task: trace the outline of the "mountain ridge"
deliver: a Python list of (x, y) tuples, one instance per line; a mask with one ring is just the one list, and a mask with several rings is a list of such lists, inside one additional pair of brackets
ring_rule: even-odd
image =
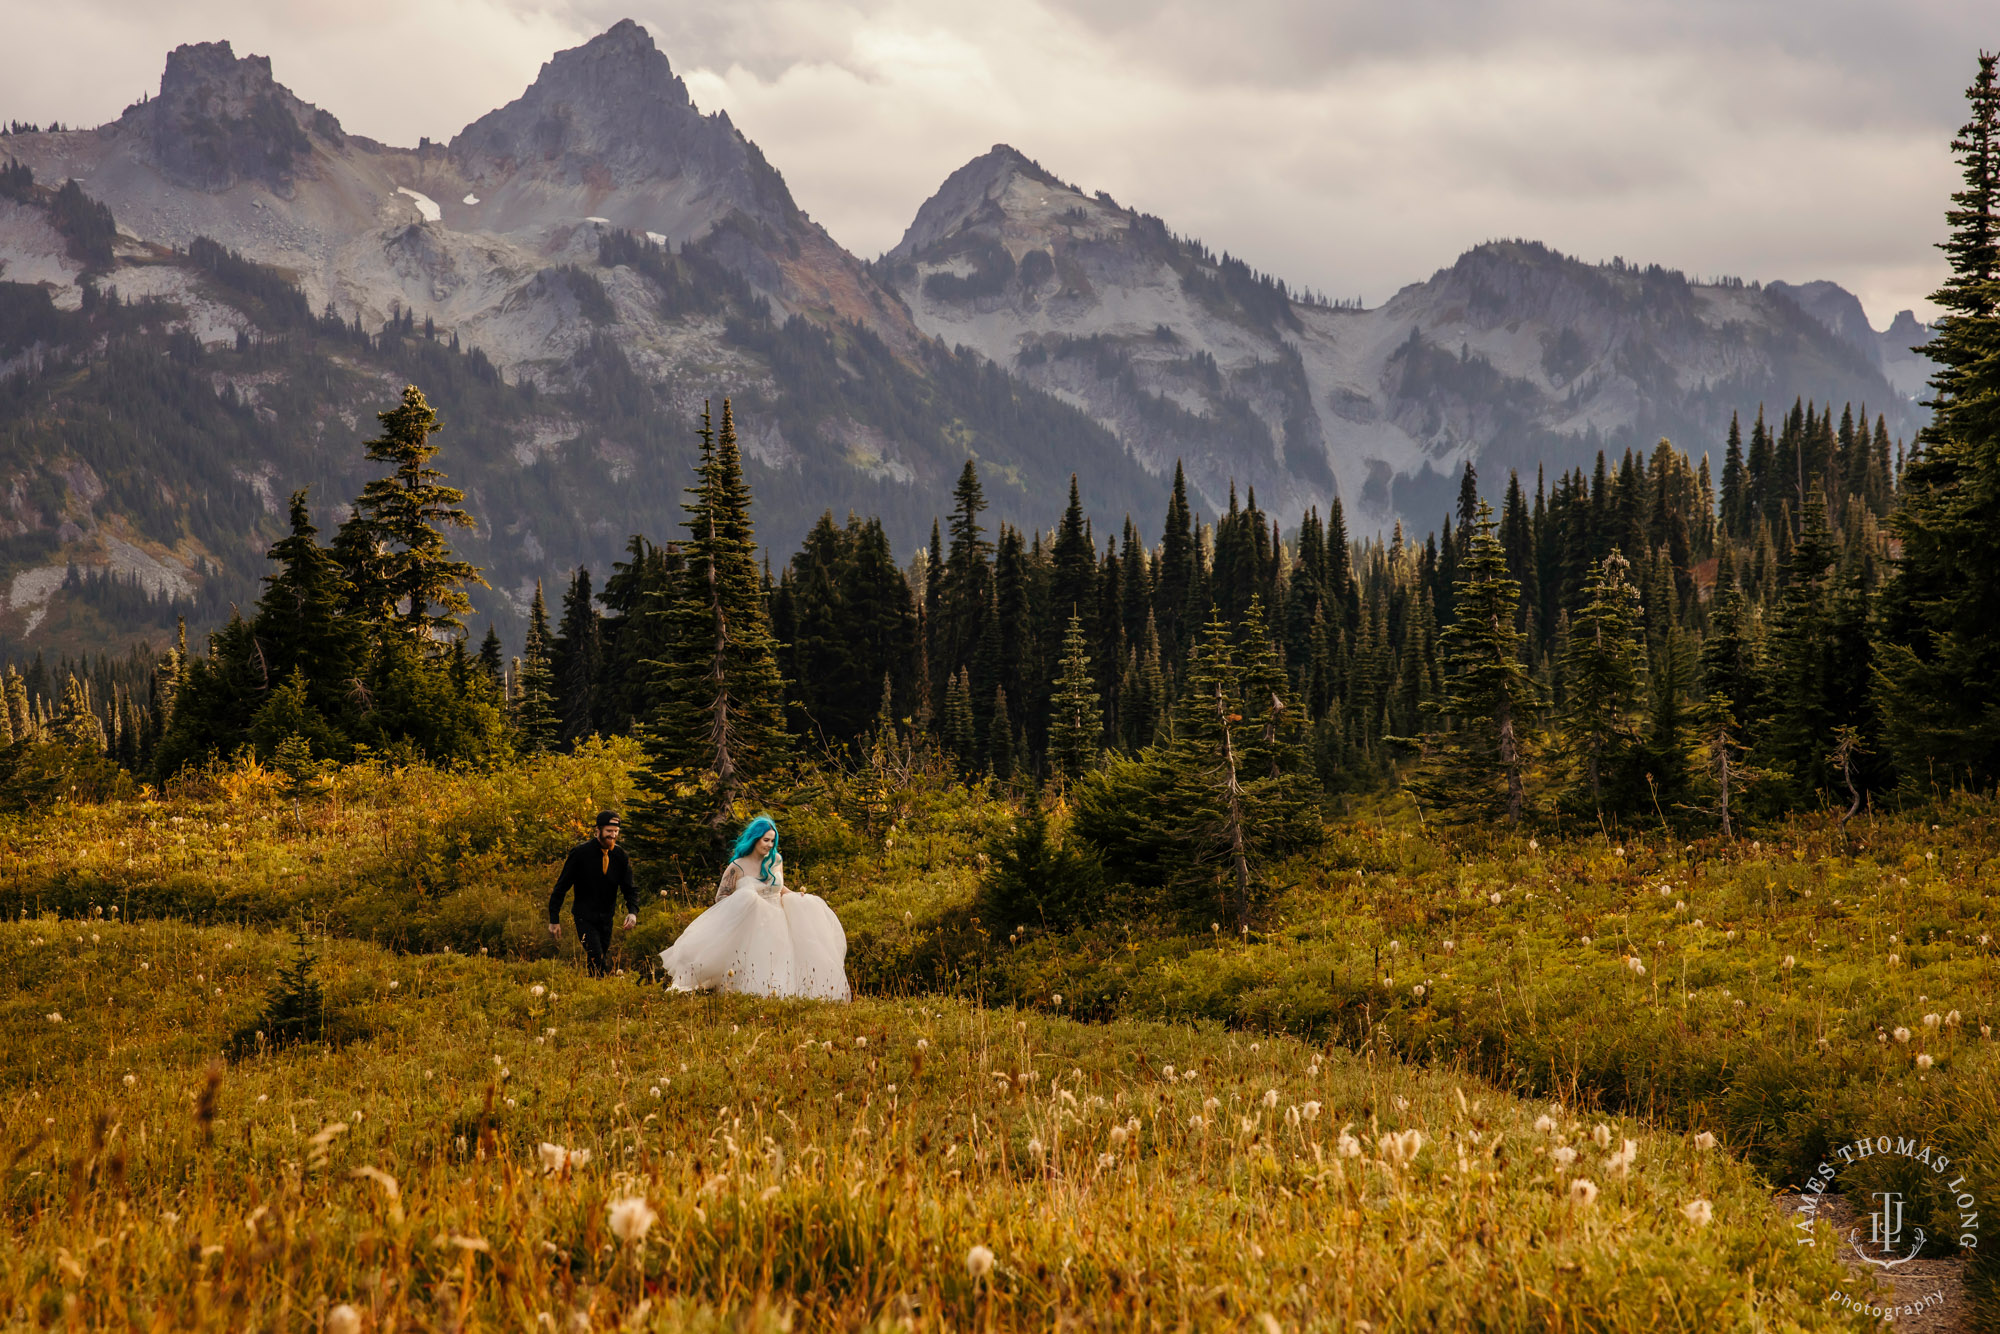
[[(36, 289), (72, 313), (111, 288), (227, 361), (299, 327), (192, 255), (211, 245), (295, 286), (318, 327), (462, 342), (496, 377), (539, 396), (536, 410), (482, 411), (472, 472), (493, 495), (521, 496), (522, 478), (550, 468), (614, 490), (608, 513), (572, 513), (585, 488), (544, 513), (496, 515), (485, 558), (503, 585), (502, 623), (524, 611), (535, 572), (608, 562), (627, 532), (672, 533), (692, 420), (704, 401), (731, 395), (772, 544), (794, 542), (822, 506), (882, 514), (899, 548), (914, 551), (968, 455), (988, 475), (995, 520), (1042, 526), (1059, 513), (1071, 469), (1105, 532), (1127, 513), (1152, 523), (1177, 458), (1210, 514), (1241, 484), (1285, 524), (1340, 495), (1356, 532), (1443, 513), (1456, 468), (1561, 465), (1656, 434), (1718, 442), (1728, 414), (1768, 397), (1862, 398), (1906, 432), (1918, 417), (1885, 376), (1910, 372), (1856, 332), (1838, 288), (1695, 284), (1665, 269), (1583, 264), (1532, 242), (1489, 242), (1370, 310), (1322, 302), (998, 144), (950, 173), (881, 258), (858, 260), (797, 205), (776, 166), (720, 111), (704, 114), (644, 27), (627, 20), (547, 61), (521, 95), (442, 140), (399, 148), (346, 132), (336, 116), (289, 93), (264, 56), (237, 56), (227, 41), (180, 46), (167, 56), (160, 91), (97, 129), (0, 135), (0, 161), (20, 159), (41, 183), (32, 199), (0, 197), (0, 289)], [(37, 554), (0, 558), (0, 634), (28, 621), (11, 587), (61, 584), (62, 560), (104, 563), (114, 517), (88, 496), (93, 464), (54, 442), (19, 394), (0, 424), (0, 485), (57, 500), (0, 510), (0, 540)], [(249, 578), (259, 567), (264, 522), (304, 461), (287, 440), (211, 474), (254, 493), (233, 549), (205, 549), (176, 577), (197, 585), (211, 567)], [(0, 379), (94, 365), (85, 342), (36, 339), (27, 301), (0, 302)], [(86, 256), (54, 221), (52, 186), (69, 178), (109, 208), (118, 232)], [(271, 408), (277, 391), (218, 371), (216, 394), (264, 394), (274, 429), (325, 435), (329, 402)], [(371, 402), (344, 406), (341, 431), (359, 441)]]

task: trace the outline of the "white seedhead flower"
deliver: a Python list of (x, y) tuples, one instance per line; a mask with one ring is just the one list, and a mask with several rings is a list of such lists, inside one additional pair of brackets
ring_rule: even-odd
[(1906, 1027), (1899, 1026), (1893, 1030), (1892, 1036), (1900, 1044), (1907, 1044), (1911, 1038), (1911, 1031)]
[(1362, 1155), (1363, 1150), (1359, 1140), (1343, 1129), (1336, 1142), (1336, 1151), (1342, 1157), (1357, 1158)]
[(1500, 904), (1503, 896), (1497, 891), (1489, 893), (1489, 900), (1491, 904), (1496, 906)]
[(1695, 1226), (1707, 1226), (1713, 1219), (1713, 1209), (1711, 1203), (1705, 1199), (1698, 1198), (1687, 1203), (1682, 1209), (1684, 1216)]
[(1628, 969), (1637, 976), (1644, 976), (1647, 970), (1643, 961), (1637, 956), (1627, 956), (1625, 962)]
[(1039, 1138), (1031, 1138), (1026, 1146), (1029, 1153), (1039, 1159), (1045, 1155), (1045, 1147)]
[(1601, 1149), (1607, 1149), (1611, 1146), (1612, 1134), (1611, 1127), (1601, 1123), (1594, 1127), (1592, 1134), (1593, 1142)]
[(1309, 1123), (1316, 1120), (1322, 1110), (1320, 1102), (1308, 1100), (1301, 1108), (1301, 1112), (1305, 1121)]
[(975, 1279), (986, 1277), (992, 1272), (995, 1262), (994, 1251), (983, 1245), (975, 1244), (967, 1251), (966, 1264), (968, 1274)]
[(657, 1220), (657, 1215), (644, 1198), (635, 1196), (613, 1200), (608, 1207), (609, 1224), (615, 1236), (628, 1245), (641, 1241)]
[(362, 1327), (362, 1317), (353, 1305), (342, 1303), (331, 1308), (326, 1315), (324, 1328), (327, 1334), (360, 1334)]
[(1124, 1125), (1115, 1125), (1110, 1128), (1109, 1137), (1111, 1145), (1115, 1148), (1122, 1149), (1127, 1141), (1128, 1133)]
[(1538, 1117), (1534, 1123), (1534, 1130), (1539, 1133), (1548, 1134), (1553, 1134), (1557, 1128), (1556, 1120), (1545, 1114)]
[(1444, 953), (1449, 954), (1455, 952), (1455, 941), (1448, 939), (1442, 942), (1441, 948)]
[(529, 989), (529, 993), (533, 998), (540, 999), (546, 995), (546, 987), (541, 984), (534, 984)]
[(1588, 1207), (1594, 1204), (1598, 1194), (1597, 1185), (1585, 1178), (1576, 1178), (1571, 1182), (1568, 1193), (1569, 1200), (1580, 1207)]
[(122, 1077), (122, 1081), (126, 1087), (135, 1087), (138, 1082), (137, 1076), (129, 1072)]
[(569, 1169), (580, 1168), (591, 1159), (591, 1151), (587, 1149), (571, 1149), (544, 1141), (538, 1148), (539, 1159), (545, 1172), (553, 1174)]
[(1934, 1065), (1934, 1059), (1929, 1053), (1922, 1053), (1917, 1056), (1916, 1060), (1916, 1064), (1919, 1068), (1928, 1070)]
[(1718, 1142), (1717, 1137), (1711, 1132), (1704, 1131), (1698, 1133), (1694, 1138), (1694, 1144), (1697, 1149), (1704, 1152), (1715, 1148)]
[(1268, 1088), (1262, 1097), (1263, 1104), (1266, 1108), (1275, 1109), (1279, 1102), (1280, 1096), (1277, 1090)]
[(1942, 1016), (1936, 1013), (1928, 1013), (1923, 1016), (1922, 1022), (1924, 1027), (1933, 1030), (1939, 1028), (1942, 1022)]
[(1551, 1158), (1557, 1165), (1566, 1168), (1576, 1160), (1576, 1152), (1573, 1148), (1566, 1146), (1559, 1146), (1551, 1151)]

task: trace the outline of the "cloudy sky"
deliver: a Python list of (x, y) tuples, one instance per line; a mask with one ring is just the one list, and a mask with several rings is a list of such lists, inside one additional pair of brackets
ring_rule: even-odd
[(704, 110), (725, 109), (785, 175), (799, 201), (852, 251), (871, 257), (894, 244), (921, 202), (953, 168), (997, 142), (1009, 142), (1064, 178), (1165, 218), (1171, 226), (1294, 282), (1374, 304), (1486, 238), (1524, 235), (1578, 256), (1664, 263), (1695, 276), (1837, 280), (1859, 294), (1878, 328), (1905, 306), (1923, 313), (1943, 271), (1935, 246), (1954, 176), (1947, 148), (1979, 47), (2000, 47), (2000, 10), (1987, 0), (1235, 0), (504, 0), (238, 1), (0, 0), (0, 118), (98, 124), (156, 84), (166, 49), (213, 38), (272, 58), (277, 78), (360, 133), (398, 144), (445, 137), (519, 93), (549, 55), (629, 16), (647, 25)]

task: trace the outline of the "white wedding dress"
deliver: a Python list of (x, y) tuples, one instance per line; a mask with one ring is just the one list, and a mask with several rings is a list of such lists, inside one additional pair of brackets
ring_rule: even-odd
[(672, 946), (660, 954), (674, 991), (715, 990), (779, 997), (848, 1000), (852, 997), (844, 969), (847, 938), (837, 916), (820, 897), (784, 887), (782, 857), (775, 860), (769, 881), (760, 876), (758, 856), (753, 852), (725, 867), (714, 904), (693, 921)]

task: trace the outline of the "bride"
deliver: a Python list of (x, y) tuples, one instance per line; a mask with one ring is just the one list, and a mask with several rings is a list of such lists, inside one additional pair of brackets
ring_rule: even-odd
[(844, 971), (846, 938), (837, 916), (819, 897), (786, 887), (775, 824), (768, 816), (758, 816), (745, 827), (720, 878), (715, 903), (692, 922), (660, 959), (675, 991), (713, 989), (769, 996), (848, 1000), (851, 992)]

